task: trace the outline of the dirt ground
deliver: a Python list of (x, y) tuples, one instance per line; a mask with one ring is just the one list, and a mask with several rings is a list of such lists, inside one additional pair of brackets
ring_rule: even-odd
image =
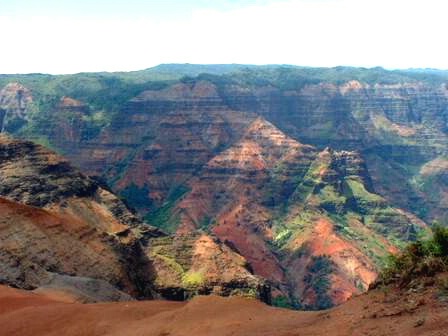
[(0, 286), (0, 336), (78, 335), (87, 336), (99, 335), (184, 336), (218, 336), (231, 335), (258, 336), (277, 335), (281, 336), (348, 335), (399, 335), (408, 336), (434, 335), (443, 336), (448, 335), (448, 295), (433, 283), (406, 290), (387, 289), (378, 289), (357, 297), (341, 306), (326, 311), (314, 312), (301, 312), (271, 307), (253, 299), (206, 296), (197, 297), (188, 302), (150, 301), (92, 304), (69, 303), (63, 296), (60, 300), (53, 294), (49, 297), (31, 292)]

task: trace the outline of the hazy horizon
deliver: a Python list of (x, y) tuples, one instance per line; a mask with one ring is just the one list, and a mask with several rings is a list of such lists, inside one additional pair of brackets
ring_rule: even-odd
[(334, 66), (325, 67), (301, 65), (293, 64), (256, 64), (228, 63), (161, 63), (153, 66), (140, 69), (131, 70), (93, 71), (83, 71), (68, 73), (50, 73), (46, 72), (8, 73), (0, 73), (0, 75), (50, 75), (54, 76), (73, 75), (87, 73), (118, 73), (135, 72), (148, 70), (162, 66), (168, 66), (172, 65), (175, 66), (179, 65), (194, 66), (228, 66), (232, 65), (236, 66), (261, 67), (271, 67), (269, 66), (277, 67), (275, 66), (281, 67), (314, 68), (330, 69), (340, 67), (351, 68), (368, 69), (381, 68), (387, 71), (448, 71), (448, 69), (434, 68), (387, 68), (379, 66), (366, 67), (345, 65), (343, 66), (338, 65)]
[(417, 68), (448, 69), (447, 47), (443, 44), (445, 3), (440, 0), (415, 1), (357, 0), (220, 0), (211, 2), (203, 0), (175, 0), (155, 1), (133, 0), (61, 1), (0, 0), (0, 28), (2, 32), (3, 51), (0, 57), (0, 74), (42, 73), (55, 74), (67, 74), (83, 72), (100, 72), (135, 71), (171, 63), (207, 64), (290, 65), (316, 67), (350, 66), (370, 68), (379, 66), (389, 70)]

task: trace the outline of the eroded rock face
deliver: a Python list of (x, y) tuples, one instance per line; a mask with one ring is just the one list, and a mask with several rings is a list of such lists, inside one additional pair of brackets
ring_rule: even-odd
[(314, 154), (312, 147), (302, 145), (287, 137), (271, 124), (261, 119), (257, 119), (250, 125), (241, 141), (209, 161), (200, 174), (199, 178), (192, 181), (190, 185), (191, 190), (179, 203), (170, 220), (179, 222), (178, 232), (182, 233), (196, 227), (209, 228), (224, 241), (229, 241), (248, 259), (256, 273), (267, 278), (281, 283), (285, 280), (278, 259), (267, 244), (266, 240), (270, 240), (272, 233), (271, 229), (273, 214), (269, 209), (284, 202), (294, 190), (290, 177), (303, 175)]
[(45, 283), (41, 283), (39, 287), (32, 292), (49, 298), (58, 297), (62, 297), (69, 302), (91, 303), (102, 302), (111, 302), (134, 301), (133, 297), (119, 290), (106, 281), (97, 279), (83, 277), (63, 275), (52, 273), (48, 273), (48, 279)]
[(257, 298), (267, 303), (271, 302), (270, 286), (262, 279), (252, 274), (246, 259), (218, 240), (202, 232), (195, 231), (190, 233), (173, 237), (166, 237), (153, 239), (147, 251), (149, 257), (152, 261), (157, 274), (155, 281), (155, 289), (163, 297), (176, 300), (183, 300), (197, 294), (207, 295), (212, 294), (224, 296), (245, 296)]
[[(262, 280), (252, 275), (246, 267), (245, 259), (217, 240), (204, 234), (191, 236), (191, 241), (179, 244), (178, 240), (169, 237), (155, 228), (144, 224), (112, 193), (104, 189), (95, 181), (83, 175), (61, 157), (39, 145), (30, 142), (18, 141), (2, 135), (0, 139), (0, 211), (2, 215), (0, 219), (0, 282), (23, 288), (34, 289), (51, 293), (64, 293), (78, 301), (89, 302), (101, 300), (123, 300), (130, 297), (119, 291), (124, 291), (136, 298), (158, 296), (178, 298), (171, 294), (172, 289), (185, 294), (184, 299), (198, 293), (214, 293), (222, 295), (251, 295), (269, 302), (270, 288)], [(183, 256), (191, 253), (191, 268), (185, 268), (185, 277), (174, 285), (170, 283), (174, 264), (184, 265)], [(164, 263), (170, 251), (179, 251), (172, 257), (172, 263)], [(197, 282), (199, 275), (204, 281)]]
[(24, 142), (16, 141), (5, 136), (0, 136), (0, 174), (2, 183), (0, 189), (0, 194), (14, 200), (30, 205), (43, 207), (51, 203), (58, 203), (65, 198), (76, 197), (86, 197), (91, 196), (97, 191), (98, 186), (90, 180), (86, 178), (79, 172), (72, 168), (68, 161), (38, 145), (31, 142)]
[(146, 234), (146, 230), (132, 214), (109, 192), (103, 189), (72, 167), (66, 160), (39, 145), (0, 136), (0, 163), (2, 222), (2, 281), (24, 288), (35, 288), (46, 283), (49, 273), (57, 273), (101, 279), (135, 296), (151, 296), (151, 280), (150, 263), (143, 257), (138, 237)]
[[(212, 158), (238, 141), (252, 121), (261, 115), (287, 135), (303, 143), (316, 145), (320, 150), (328, 146), (338, 149), (359, 151), (366, 161), (376, 190), (392, 204), (411, 211), (429, 221), (443, 219), (442, 211), (430, 211), (434, 206), (443, 210), (447, 205), (443, 196), (436, 205), (426, 189), (415, 183), (414, 172), (430, 161), (445, 155), (448, 142), (447, 131), (448, 91), (445, 84), (435, 85), (414, 82), (390, 84), (376, 83), (368, 84), (354, 80), (342, 84), (318, 83), (284, 89), (262, 83), (251, 85), (190, 79), (159, 90), (144, 91), (121, 106), (119, 112), (109, 119), (104, 116), (109, 112), (95, 110), (88, 101), (77, 100), (69, 96), (55, 97), (57, 102), (48, 113), (48, 120), (28, 135), (33, 138), (45, 137), (56, 149), (60, 150), (75, 164), (91, 175), (101, 175), (137, 209), (144, 214), (153, 209), (157, 209)], [(9, 106), (29, 106), (30, 91), (17, 84), (11, 84), (4, 88)], [(24, 92), (22, 100), (17, 98), (20, 90)], [(390, 184), (391, 175), (397, 183)]]
[(197, 83), (178, 84), (161, 91), (145, 91), (125, 104), (119, 114), (95, 137), (87, 131), (91, 121), (99, 112), (87, 111), (84, 102), (73, 103), (68, 97), (63, 98), (53, 113), (53, 129), (47, 136), (52, 144), (57, 143), (56, 147), (61, 149), (73, 163), (89, 174), (102, 176), (118, 191), (131, 201), (132, 206), (144, 213), (154, 206), (159, 207), (178, 186), (182, 185), (197, 171), (216, 154), (228, 147), (240, 137), (255, 115), (231, 110), (218, 95), (216, 86), (209, 82), (201, 81)]
[(0, 92), (0, 132), (6, 131), (13, 132), (19, 129), (29, 120), (30, 109), (33, 102), (32, 94), (27, 88), (20, 84), (16, 83), (10, 83), (3, 88)]
[[(136, 289), (118, 252), (117, 248), (120, 242), (114, 239), (111, 232), (107, 233), (87, 223), (77, 216), (66, 214), (60, 214), (50, 211), (27, 206), (1, 198), (2, 217), (1, 222), (2, 230), (1, 241), (2, 239), (1, 260), (2, 265), (1, 278), (2, 283), (7, 283), (23, 288), (36, 288), (48, 282), (51, 273), (67, 274), (102, 279), (131, 293), (136, 294)], [(127, 228), (115, 222), (118, 232)], [(82, 206), (86, 204), (78, 204)]]

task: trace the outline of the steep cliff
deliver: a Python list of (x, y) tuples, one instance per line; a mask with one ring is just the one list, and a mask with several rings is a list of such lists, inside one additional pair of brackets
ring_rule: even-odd
[(135, 296), (151, 296), (151, 274), (149, 260), (143, 257), (142, 249), (138, 240), (141, 235), (158, 235), (157, 229), (142, 226), (139, 221), (115, 196), (75, 169), (65, 160), (41, 146), (30, 142), (17, 141), (5, 136), (0, 136), (0, 178), (2, 182), (0, 189), (2, 211), (1, 230), (2, 281), (19, 287), (34, 288), (47, 284), (51, 279), (53, 273), (94, 278), (103, 280)]

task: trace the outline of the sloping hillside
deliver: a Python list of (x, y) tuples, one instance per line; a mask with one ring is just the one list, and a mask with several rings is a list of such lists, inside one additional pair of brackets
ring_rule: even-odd
[(199, 336), (257, 335), (274, 336), (319, 336), (328, 334), (337, 336), (364, 335), (440, 336), (445, 335), (448, 328), (447, 303), (448, 298), (446, 288), (447, 275), (445, 274), (415, 289), (403, 291), (395, 289), (373, 291), (355, 298), (339, 307), (321, 312), (298, 312), (267, 306), (255, 300), (240, 298), (224, 298), (213, 296), (197, 297), (187, 303), (160, 301), (150, 301), (85, 305), (61, 302), (67, 299), (60, 297), (54, 297), (50, 299), (42, 295), (20, 291), (15, 289), (0, 287), (0, 320), (3, 335), (14, 336), (65, 335), (69, 336), (92, 335), (151, 335), (165, 335), (180, 336), (193, 334)]

